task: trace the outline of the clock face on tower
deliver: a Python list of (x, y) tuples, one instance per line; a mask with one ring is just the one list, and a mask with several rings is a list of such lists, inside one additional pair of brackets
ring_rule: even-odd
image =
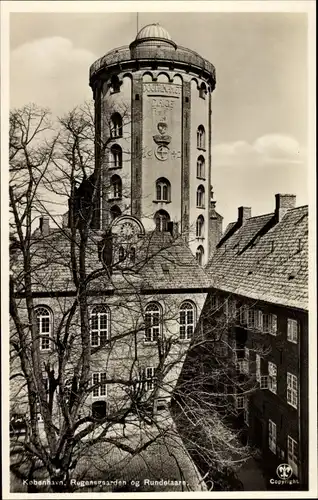
[(136, 233), (136, 229), (137, 229), (133, 223), (128, 221), (126, 221), (122, 223), (120, 229), (120, 235), (128, 239), (132, 237)]

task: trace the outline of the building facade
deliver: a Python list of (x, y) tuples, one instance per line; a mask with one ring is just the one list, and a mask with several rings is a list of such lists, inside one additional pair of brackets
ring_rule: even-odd
[(115, 217), (121, 214), (130, 214), (140, 219), (146, 230), (166, 230), (168, 221), (179, 223), (179, 231), (185, 235), (192, 251), (202, 265), (206, 263), (211, 251), (209, 239), (214, 242), (222, 224), (220, 217), (213, 219), (215, 208), (211, 203), (211, 187), (212, 95), (215, 85), (215, 68), (211, 63), (190, 49), (178, 46), (164, 28), (157, 24), (152, 24), (141, 29), (131, 45), (112, 50), (93, 64), (90, 69), (90, 85), (93, 91), (95, 106), (96, 140), (96, 159), (101, 165), (101, 178), (98, 219), (100, 227), (107, 227)]
[[(292, 468), (294, 484), (292, 488), (308, 489), (308, 263), (308, 206), (295, 207), (295, 196), (277, 194), (274, 213), (252, 218), (250, 208), (240, 206), (237, 221), (229, 225), (218, 245), (215, 253), (207, 266), (212, 288), (205, 307), (210, 311), (212, 302), (215, 312), (210, 325), (221, 317), (227, 324), (220, 338), (220, 344), (224, 346), (223, 353), (239, 375), (239, 382), (227, 389), (235, 404), (250, 444), (259, 449), (265, 459), (262, 463), (269, 477), (278, 480), (276, 469), (280, 464), (287, 464)], [(216, 326), (213, 332), (221, 330)]]

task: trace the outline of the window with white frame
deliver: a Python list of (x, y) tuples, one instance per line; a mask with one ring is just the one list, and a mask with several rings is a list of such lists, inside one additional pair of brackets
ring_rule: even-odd
[(294, 319), (288, 318), (287, 323), (287, 340), (293, 343), (297, 344), (298, 340), (298, 337), (299, 325), (298, 321)]
[(104, 345), (109, 338), (110, 316), (109, 310), (107, 306), (103, 305), (99, 305), (92, 308), (90, 316), (91, 340), (91, 346), (96, 347)]
[(160, 331), (161, 319), (161, 308), (159, 304), (155, 303), (151, 303), (147, 305), (145, 312), (145, 342), (154, 342), (158, 340), (159, 335)]
[(114, 199), (121, 199), (122, 197), (122, 182), (121, 178), (117, 175), (113, 175), (110, 180), (112, 189), (111, 197)]
[(298, 445), (297, 441), (292, 438), (292, 437), (288, 435), (287, 442), (287, 454), (288, 464), (292, 467), (294, 475), (298, 476)]
[(269, 419), (268, 424), (268, 433), (269, 445), (269, 449), (275, 454), (276, 454), (277, 438), (277, 432), (276, 425), (273, 421)]
[(35, 313), (37, 333), (40, 337), (40, 350), (46, 351), (51, 349), (51, 343), (50, 339), (52, 332), (52, 315), (51, 311), (47, 308), (42, 306), (35, 309)]
[(93, 398), (102, 397), (106, 396), (106, 372), (96, 372), (92, 374), (92, 387), (93, 385), (92, 396)]
[(287, 403), (297, 409), (298, 403), (298, 381), (296, 376), (288, 372), (287, 373)]
[(248, 310), (247, 321), (248, 327), (252, 329), (259, 329), (261, 326), (262, 319), (262, 315), (261, 311), (253, 308), (251, 308)]
[(154, 390), (155, 380), (155, 368), (153, 367), (146, 367), (145, 370), (145, 389), (146, 391), (150, 391)]
[(268, 386), (269, 390), (275, 394), (277, 393), (277, 367), (275, 363), (269, 362), (268, 365)]
[(256, 381), (259, 382), (260, 382), (261, 378), (261, 358), (259, 354), (256, 354), (255, 362), (256, 364)]
[(179, 330), (180, 340), (189, 340), (192, 338), (194, 330), (195, 315), (195, 311), (194, 306), (191, 302), (186, 302), (181, 305), (179, 315), (179, 324), (180, 322)]
[(277, 316), (273, 314), (267, 313), (263, 313), (262, 318), (262, 327), (263, 333), (268, 333), (272, 335), (276, 335), (277, 333)]

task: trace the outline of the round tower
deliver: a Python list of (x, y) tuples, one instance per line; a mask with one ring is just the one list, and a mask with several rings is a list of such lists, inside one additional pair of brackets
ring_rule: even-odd
[(201, 264), (205, 264), (208, 258), (211, 208), (210, 199), (211, 173), (211, 94), (215, 87), (215, 67), (194, 51), (177, 45), (166, 30), (158, 24), (151, 24), (142, 28), (130, 45), (111, 50), (90, 67), (90, 83), (95, 101), (96, 139), (96, 159), (101, 166), (100, 227), (107, 227), (114, 218), (122, 214), (129, 214), (140, 219), (146, 230), (168, 230), (169, 222), (177, 223), (179, 231), (185, 235), (191, 249)]

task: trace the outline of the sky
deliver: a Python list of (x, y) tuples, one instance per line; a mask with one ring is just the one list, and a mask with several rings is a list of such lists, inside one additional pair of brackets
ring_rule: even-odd
[[(157, 22), (166, 28), (175, 42), (194, 50), (214, 64), (216, 71), (217, 84), (213, 94), (212, 183), (218, 211), (224, 218), (224, 227), (237, 217), (237, 208), (242, 205), (252, 207), (252, 215), (273, 212), (276, 192), (296, 194), (298, 206), (308, 203), (307, 127), (308, 117), (307, 87), (308, 83), (307, 52), (307, 14), (301, 13), (167, 12), (140, 12), (138, 18), (139, 30), (146, 24)], [(19, 107), (30, 102), (51, 108), (54, 114), (61, 115), (92, 96), (88, 81), (89, 66), (97, 59), (113, 48), (128, 44), (135, 38), (137, 30), (137, 12), (103, 13), (34, 13), (10, 13), (10, 107)]]

